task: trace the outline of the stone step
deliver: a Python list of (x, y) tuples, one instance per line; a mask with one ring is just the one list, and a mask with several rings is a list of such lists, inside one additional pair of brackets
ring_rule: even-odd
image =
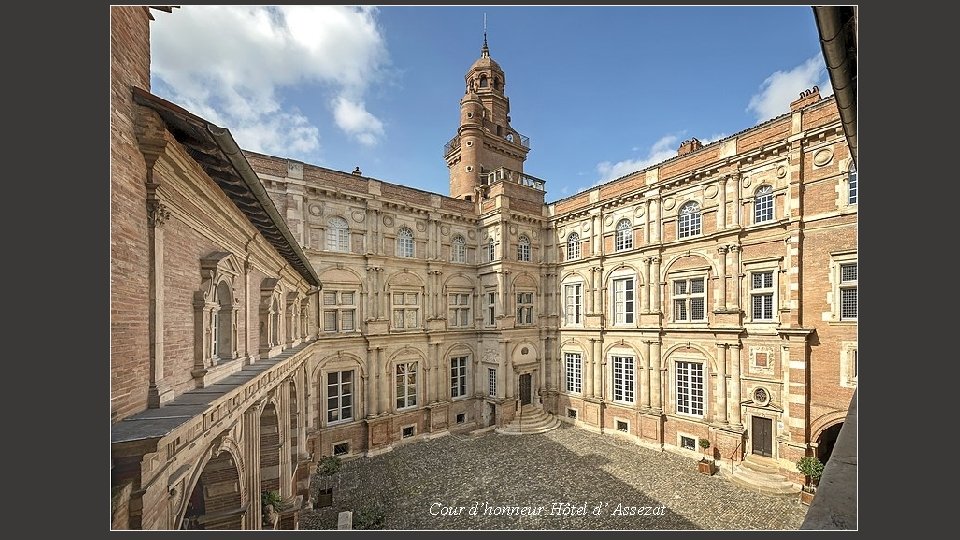
[(496, 429), (497, 433), (514, 435), (540, 433), (546, 432), (559, 427), (560, 421), (554, 416), (545, 412), (533, 405), (525, 405), (509, 425)]
[(800, 492), (800, 486), (788, 480), (777, 472), (777, 469), (757, 460), (744, 460), (734, 467), (729, 477), (732, 482), (748, 489), (762, 493), (779, 495), (794, 494)]
[(750, 454), (744, 457), (744, 459), (740, 464), (742, 467), (750, 469), (757, 472), (776, 475), (780, 474), (777, 464), (771, 460)]

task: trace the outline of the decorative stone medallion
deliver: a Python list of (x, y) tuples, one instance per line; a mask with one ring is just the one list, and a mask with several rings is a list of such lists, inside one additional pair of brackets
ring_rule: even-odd
[(416, 224), (416, 229), (420, 232), (424, 232), (426, 229), (426, 223), (423, 221), (417, 221)]
[(752, 184), (752, 180), (750, 176), (744, 176), (741, 183), (744, 188), (748, 188)]
[(665, 210), (669, 210), (673, 209), (676, 205), (676, 200), (673, 198), (667, 197), (669, 198), (664, 199), (663, 203), (663, 207)]
[(310, 214), (314, 216), (321, 216), (323, 213), (322, 205), (314, 203), (309, 205), (308, 209)]
[(776, 172), (776, 176), (779, 180), (785, 177), (787, 172), (786, 166), (782, 165), (781, 165), (777, 167)]
[(383, 224), (388, 227), (393, 227), (394, 223), (394, 221), (392, 217), (386, 214), (383, 218)]
[(704, 196), (708, 199), (712, 199), (717, 196), (719, 190), (716, 185), (711, 185), (706, 187), (704, 191)]
[(364, 221), (365, 217), (365, 212), (361, 211), (355, 211), (350, 215), (352, 215), (352, 219), (357, 223), (361, 223)]
[(645, 212), (644, 206), (642, 205), (638, 205), (635, 211), (635, 217), (639, 217), (638, 218), (643, 216)]
[(769, 404), (770, 400), (770, 395), (768, 391), (763, 387), (756, 387), (753, 391), (752, 395), (752, 399), (756, 405), (765, 406)]
[(821, 167), (826, 165), (832, 160), (833, 156), (833, 150), (829, 147), (818, 149), (814, 154), (813, 159), (814, 164)]
[(448, 225), (441, 225), (440, 230), (441, 234), (445, 236), (449, 235), (450, 229)]

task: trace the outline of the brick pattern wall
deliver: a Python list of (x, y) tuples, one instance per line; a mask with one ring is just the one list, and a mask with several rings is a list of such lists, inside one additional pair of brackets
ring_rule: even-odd
[(145, 7), (115, 7), (111, 8), (111, 137), (110, 142), (111, 172), (111, 224), (110, 233), (111, 255), (111, 323), (111, 422), (115, 422), (146, 408), (149, 377), (149, 359), (146, 353), (149, 346), (148, 323), (149, 293), (148, 280), (146, 192), (145, 187), (146, 171), (143, 157), (138, 148), (133, 129), (135, 109), (133, 105), (131, 85), (149, 89), (149, 26)]

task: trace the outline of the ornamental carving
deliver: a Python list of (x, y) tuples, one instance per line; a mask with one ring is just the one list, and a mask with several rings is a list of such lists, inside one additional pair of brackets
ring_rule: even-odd
[(704, 196), (708, 199), (712, 199), (717, 196), (719, 190), (716, 185), (711, 185), (706, 187), (704, 191)]
[(440, 227), (440, 231), (443, 236), (448, 236), (450, 231), (450, 229), (448, 225), (443, 225)]
[(394, 223), (393, 217), (386, 215), (383, 218), (383, 224), (387, 227), (393, 227)]
[(676, 200), (673, 198), (667, 198), (663, 200), (663, 205), (662, 205), (664, 210), (670, 210), (674, 208), (676, 204)]
[(609, 227), (613, 225), (613, 217), (608, 215), (605, 219), (605, 221), (604, 222), (607, 227)]
[(171, 216), (171, 211), (169, 207), (159, 202), (155, 202), (151, 203), (148, 203), (148, 219), (151, 226), (159, 228), (163, 226), (163, 224), (167, 222)]
[(321, 204), (314, 203), (309, 205), (308, 209), (310, 214), (317, 217), (322, 216), (323, 212), (323, 208)]
[(416, 223), (416, 227), (417, 231), (422, 232), (426, 231), (426, 223), (423, 221), (417, 221)]
[(777, 167), (776, 172), (776, 176), (779, 180), (785, 177), (787, 171), (786, 166), (781, 165)]
[(517, 231), (517, 227), (513, 225), (512, 224), (509, 228), (509, 231), (511, 235), (516, 235)]
[(499, 357), (498, 353), (496, 349), (491, 347), (489, 347), (484, 350), (483, 357), (483, 362), (489, 362), (496, 363), (499, 361)]
[(755, 387), (752, 393), (752, 399), (755, 404), (759, 406), (765, 406), (769, 404), (770, 400), (770, 393), (766, 388), (762, 387)]
[(639, 218), (643, 216), (645, 212), (644, 206), (642, 205), (638, 205), (635, 211), (635, 217)]
[(591, 229), (590, 221), (588, 220), (584, 220), (586, 221), (581, 222), (581, 228), (583, 232), (589, 232)]
[(357, 223), (363, 223), (365, 219), (365, 212), (363, 211), (354, 211), (351, 215), (352, 219)]
[(747, 176), (746, 176), (742, 179), (742, 183), (741, 181), (743, 187), (746, 188), (750, 187), (752, 181), (751, 177)]
[(471, 240), (475, 239), (476, 235), (474, 231), (472, 230), (468, 230), (467, 234), (470, 240), (471, 238)]
[(828, 164), (832, 160), (833, 156), (833, 152), (832, 148), (826, 147), (828, 148), (822, 148), (818, 150), (814, 153), (813, 159), (813, 163), (817, 166), (824, 166)]

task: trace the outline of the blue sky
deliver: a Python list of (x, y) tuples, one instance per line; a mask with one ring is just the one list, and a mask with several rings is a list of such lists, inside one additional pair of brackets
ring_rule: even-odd
[(531, 139), (531, 149), (523, 171), (546, 180), (548, 203), (674, 156), (681, 142), (694, 136), (707, 144), (784, 113), (802, 90), (819, 84), (822, 96), (832, 93), (823, 62), (814, 17), (810, 6), (545, 6), (406, 6), (183, 6), (169, 14), (155, 11), (152, 26), (152, 92), (230, 130), (242, 148), (348, 172), (359, 166), (364, 175), (447, 195), (448, 173), (442, 154), (443, 145), (456, 133), (466, 70), (480, 55), (485, 13), (491, 57), (504, 68), (513, 127)]

